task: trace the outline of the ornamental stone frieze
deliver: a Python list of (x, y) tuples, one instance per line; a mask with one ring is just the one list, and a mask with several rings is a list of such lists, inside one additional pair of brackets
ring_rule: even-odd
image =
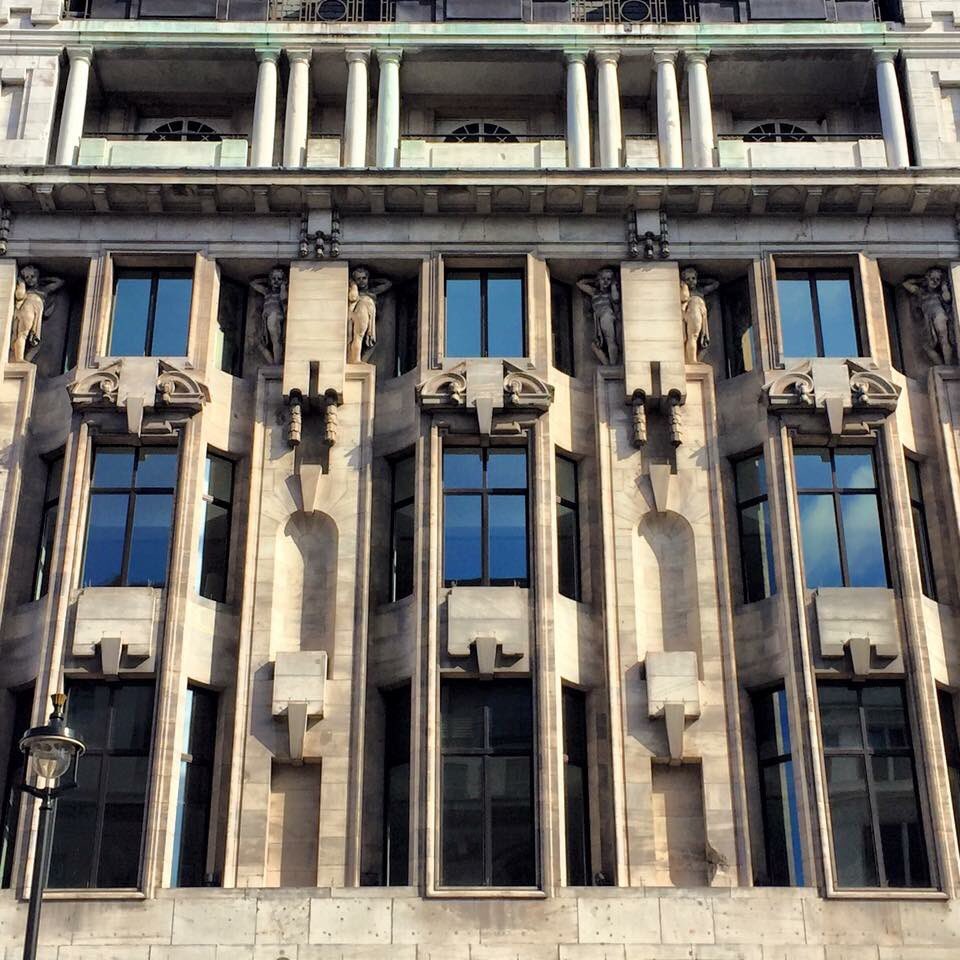
[(495, 413), (530, 413), (538, 415), (548, 409), (553, 400), (554, 389), (536, 374), (510, 361), (495, 359), (471, 359), (461, 361), (449, 369), (431, 375), (417, 387), (417, 398), (422, 410), (444, 410), (471, 409), (476, 411), (480, 433), (487, 437), (492, 433)]
[(74, 410), (80, 413), (100, 411), (120, 411), (126, 414), (128, 433), (139, 437), (144, 430), (144, 418), (149, 414), (167, 428), (172, 415), (191, 416), (200, 411), (209, 398), (208, 388), (190, 373), (162, 359), (154, 357), (123, 357), (112, 361), (104, 367), (91, 371), (79, 371), (76, 379), (67, 387)]
[(806, 360), (786, 370), (768, 372), (763, 389), (771, 412), (782, 414), (826, 414), (830, 436), (837, 437), (843, 433), (845, 416), (852, 414), (868, 415), (878, 413), (885, 416), (895, 412), (901, 388), (891, 380), (889, 370), (873, 365), (849, 359), (841, 361), (829, 359)]

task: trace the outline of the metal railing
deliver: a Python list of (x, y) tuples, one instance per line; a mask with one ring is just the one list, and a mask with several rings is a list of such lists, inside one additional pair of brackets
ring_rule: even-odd
[(319, 22), (360, 22), (378, 19), (382, 22), (392, 22), (395, 16), (395, 0), (380, 0), (379, 4), (373, 4), (359, 0), (270, 0), (267, 15), (268, 19), (278, 21)]
[(851, 142), (861, 140), (883, 140), (883, 134), (875, 132), (869, 133), (852, 132), (848, 133), (829, 133), (811, 132), (802, 134), (796, 133), (757, 133), (745, 132), (743, 133), (722, 133), (717, 135), (717, 140), (740, 140), (753, 143), (768, 143), (781, 142), (785, 143), (836, 142)]
[(699, 12), (696, 0), (571, 0), (571, 18), (573, 22), (592, 23), (639, 23), (698, 22)]

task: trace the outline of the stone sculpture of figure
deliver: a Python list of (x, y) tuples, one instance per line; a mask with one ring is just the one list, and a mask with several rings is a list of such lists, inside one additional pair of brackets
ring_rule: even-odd
[(365, 355), (376, 344), (376, 327), (377, 297), (391, 288), (392, 282), (385, 279), (371, 280), (369, 270), (364, 267), (357, 267), (351, 271), (348, 293), (348, 337), (347, 360), (351, 363), (361, 363)]
[(29, 351), (31, 360), (40, 343), (42, 322), (45, 312), (48, 308), (47, 297), (62, 287), (64, 282), (61, 278), (50, 277), (41, 279), (39, 270), (30, 264), (20, 270), (14, 296), (14, 310), (11, 355), (13, 361), (25, 361)]
[(701, 351), (709, 345), (708, 309), (705, 298), (719, 288), (719, 281), (699, 278), (697, 270), (691, 266), (680, 271), (680, 297), (681, 309), (684, 325), (684, 349), (686, 362), (697, 362)]
[(251, 280), (250, 285), (253, 290), (262, 295), (263, 299), (260, 315), (258, 344), (267, 362), (273, 365), (278, 365), (282, 363), (287, 304), (288, 296), (286, 275), (283, 267), (275, 266), (265, 278), (258, 278)]
[(590, 298), (595, 330), (595, 336), (591, 346), (601, 363), (614, 366), (621, 364), (621, 296), (615, 268), (605, 267), (598, 271), (593, 278), (581, 278), (577, 283), (580, 290)]
[(934, 267), (927, 270), (923, 277), (907, 278), (901, 286), (911, 295), (915, 310), (924, 326), (923, 350), (933, 364), (954, 364), (954, 349), (950, 335), (952, 294), (943, 269)]

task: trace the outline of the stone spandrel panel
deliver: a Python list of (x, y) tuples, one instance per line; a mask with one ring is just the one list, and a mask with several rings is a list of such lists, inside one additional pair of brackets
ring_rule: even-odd
[(0, 165), (42, 165), (48, 162), (55, 115), (59, 77), (59, 58), (53, 55), (36, 55), (32, 56), (4, 56), (0, 73)]

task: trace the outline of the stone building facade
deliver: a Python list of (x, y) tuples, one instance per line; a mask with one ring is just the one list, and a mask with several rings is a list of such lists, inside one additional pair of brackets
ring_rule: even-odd
[(599, 0), (377, 1), (2, 0), (0, 13), (0, 337), (0, 689), (0, 948), (18, 957), (34, 860), (36, 804), (21, 800), (19, 737), (65, 689), (70, 721), (87, 743), (75, 790), (60, 800), (40, 943), (45, 960), (513, 960), (946, 960), (960, 953), (960, 569), (960, 321), (960, 45), (956, 2), (845, 0)]

